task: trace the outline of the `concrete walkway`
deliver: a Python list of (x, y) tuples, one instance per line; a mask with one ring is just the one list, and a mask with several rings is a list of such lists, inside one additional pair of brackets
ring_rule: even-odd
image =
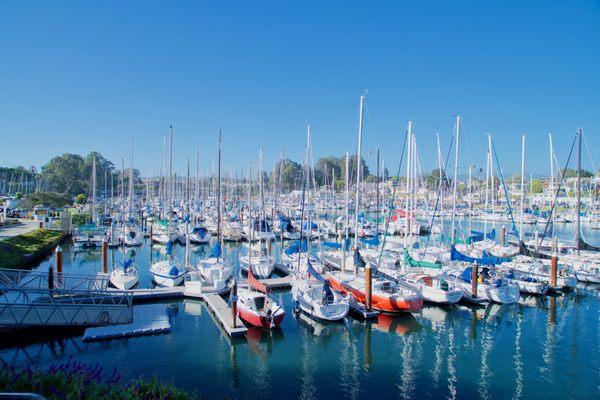
[(0, 241), (16, 236), (30, 232), (38, 228), (40, 223), (32, 220), (21, 220), (21, 224), (11, 226), (4, 228), (5, 227), (0, 228)]

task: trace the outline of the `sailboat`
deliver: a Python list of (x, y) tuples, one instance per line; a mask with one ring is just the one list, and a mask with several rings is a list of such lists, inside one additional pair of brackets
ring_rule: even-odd
[(332, 289), (328, 281), (312, 267), (311, 261), (307, 261), (307, 268), (305, 274), (295, 274), (292, 286), (292, 295), (296, 309), (317, 320), (330, 321), (338, 321), (346, 317), (349, 310), (349, 305), (348, 298), (343, 296), (338, 292)]
[(125, 260), (125, 247), (123, 247), (123, 253), (124, 259), (120, 262), (120, 266), (112, 271), (109, 276), (110, 283), (118, 289), (123, 290), (128, 290), (134, 287), (139, 281), (139, 274), (138, 270), (136, 266), (131, 258)]
[[(362, 138), (363, 118), (363, 111), (365, 99), (364, 94), (360, 99), (358, 140), (356, 173), (355, 214), (355, 246), (353, 259), (354, 263), (354, 273), (349, 273), (345, 271), (327, 274), (327, 278), (334, 289), (342, 293), (352, 295), (354, 300), (363, 305), (367, 305), (367, 280), (365, 275), (359, 275), (359, 268), (366, 267), (366, 262), (362, 257), (358, 248), (360, 243), (358, 235), (359, 210), (360, 210)], [(423, 299), (416, 289), (401, 281), (395, 281), (381, 277), (377, 277), (370, 282), (371, 290), (371, 307), (378, 311), (388, 313), (419, 312), (423, 305)], [(342, 256), (342, 261), (345, 266), (346, 260)]]
[[(258, 246), (253, 245), (257, 231), (251, 227), (249, 227), (248, 236), (247, 254), (239, 256), (239, 261), (241, 269), (247, 273), (249, 273), (251, 269), (254, 274), (260, 278), (268, 278), (274, 271), (274, 259), (268, 252), (263, 252), (262, 243), (262, 239), (269, 241), (270, 239), (264, 236), (258, 236)], [(252, 222), (252, 211), (251, 184), (249, 184), (248, 193), (248, 220)], [(259, 160), (259, 170), (262, 170), (262, 151)], [(261, 189), (261, 198), (263, 205), (262, 210), (264, 210), (264, 200)], [(262, 182), (262, 172), (259, 176), (259, 183)], [(261, 220), (268, 226), (265, 217)], [(251, 166), (248, 170), (251, 178)], [(262, 188), (262, 183), (260, 187)]]
[(248, 281), (250, 288), (240, 288), (238, 292), (237, 311), (238, 316), (246, 323), (259, 328), (268, 329), (272, 329), (278, 327), (284, 319), (285, 311), (282, 305), (276, 300), (268, 295), (266, 286), (256, 279), (251, 268), (248, 271)]
[[(159, 261), (151, 265), (150, 269), (153, 279), (158, 285), (163, 286), (172, 287), (180, 285), (182, 283), (187, 272), (186, 267), (179, 261), (174, 259), (172, 255), (173, 245), (173, 240), (167, 240), (166, 244), (167, 258), (168, 259)], [(167, 232), (173, 232), (171, 226), (173, 217), (172, 214), (172, 192), (173, 188), (171, 183), (172, 175), (172, 165), (173, 131), (171, 126), (170, 133), (170, 144), (169, 149), (170, 153), (169, 160), (169, 171), (168, 182), (169, 186), (167, 190), (168, 194), (168, 221)], [(167, 233), (167, 238), (169, 237)]]
[(131, 164), (129, 174), (128, 213), (128, 222), (123, 228), (123, 241), (126, 246), (141, 246), (144, 238), (142, 230), (134, 223), (133, 213), (134, 201), (134, 175), (133, 152), (133, 141), (132, 139), (131, 158)]
[[(219, 131), (218, 140), (218, 164), (217, 191), (217, 240), (210, 254), (206, 259), (200, 260), (195, 271), (189, 273), (185, 283), (186, 292), (193, 290), (203, 292), (209, 291), (215, 293), (221, 294), (230, 290), (228, 284), (232, 275), (232, 267), (231, 262), (223, 257), (222, 252), (221, 213), (222, 209), (221, 198), (221, 131)], [(191, 241), (191, 236), (190, 234), (187, 241)]]

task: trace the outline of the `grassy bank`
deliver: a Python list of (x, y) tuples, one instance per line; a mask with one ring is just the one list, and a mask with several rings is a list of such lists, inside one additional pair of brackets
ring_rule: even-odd
[(10, 238), (0, 242), (0, 268), (27, 268), (40, 261), (48, 255), (64, 238), (63, 232), (41, 229), (40, 229), (21, 235)]
[(63, 400), (80, 399), (95, 400), (99, 399), (122, 400), (146, 399), (151, 400), (189, 400), (199, 398), (194, 395), (186, 392), (173, 386), (164, 384), (155, 379), (150, 381), (136, 380), (125, 383), (121, 382), (121, 377), (117, 370), (113, 370), (110, 375), (105, 375), (99, 365), (91, 366), (69, 359), (67, 362), (51, 366), (47, 370), (33, 369), (28, 366), (24, 367), (16, 367), (1, 361), (0, 382), (0, 392), (31, 392), (39, 394), (50, 400), (59, 399)]

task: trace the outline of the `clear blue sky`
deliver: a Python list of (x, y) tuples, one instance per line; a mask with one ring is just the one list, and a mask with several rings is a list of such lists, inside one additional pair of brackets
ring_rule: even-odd
[[(312, 126), (315, 157), (355, 151), (359, 94), (368, 89), (364, 147), (368, 150), (380, 147), (387, 166), (395, 170), (407, 121), (412, 119), (424, 170), (434, 169), (435, 131), (440, 133), (446, 149), (455, 114), (463, 116), (465, 137), (460, 163), (463, 173), (468, 164), (484, 165), (485, 132), (493, 132), (505, 173), (519, 170), (521, 132), (528, 133), (528, 172), (548, 173), (547, 132), (554, 131), (558, 160), (564, 160), (576, 128), (582, 125), (597, 159), (600, 142), (600, 2), (594, 1), (453, 1), (327, 2), (181, 1), (0, 1), (0, 165), (43, 165), (53, 155), (71, 152), (82, 154), (95, 149), (114, 161), (128, 156), (130, 138), (135, 136), (137, 165), (145, 173), (157, 173), (162, 147), (162, 137), (172, 122), (175, 127), (175, 166), (179, 169), (200, 144), (203, 169), (215, 158), (216, 132), (222, 127), (225, 163), (241, 166), (255, 159), (262, 144), (269, 170), (284, 144), (289, 157), (301, 159), (307, 123)], [(586, 155), (583, 166), (592, 167)]]

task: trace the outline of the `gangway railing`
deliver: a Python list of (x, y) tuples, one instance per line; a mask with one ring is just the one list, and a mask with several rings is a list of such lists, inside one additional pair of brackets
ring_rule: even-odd
[[(37, 271), (10, 269), (0, 269), (0, 291), (7, 289), (49, 289), (49, 271)], [(88, 275), (59, 272), (53, 272), (52, 288), (74, 290), (85, 290), (102, 291), (108, 289), (109, 282), (109, 278), (107, 274)]]
[(96, 326), (131, 323), (133, 319), (132, 294), (128, 292), (116, 291), (108, 291), (64, 289), (10, 288), (5, 287), (0, 294), (0, 326), (22, 327), (29, 326)]

